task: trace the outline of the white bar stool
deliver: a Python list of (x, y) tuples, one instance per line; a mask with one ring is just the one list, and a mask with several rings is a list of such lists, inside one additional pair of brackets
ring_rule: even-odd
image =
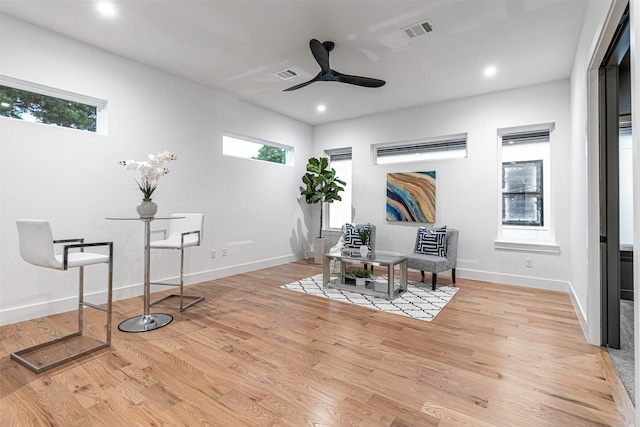
[[(184, 294), (184, 249), (188, 247), (200, 246), (202, 240), (202, 236), (204, 220), (204, 214), (194, 213), (173, 213), (171, 217), (183, 217), (183, 219), (178, 219), (170, 221), (168, 230), (164, 229), (152, 231), (152, 233), (159, 232), (164, 232), (164, 239), (150, 242), (150, 249), (161, 249), (180, 250), (180, 270), (179, 283), (174, 284), (159, 282), (151, 282), (150, 285), (172, 286), (180, 288), (180, 293), (168, 295), (150, 303), (151, 307), (169, 298), (176, 297), (180, 297), (180, 303), (179, 307), (181, 312), (206, 298), (204, 296), (190, 295)], [(194, 300), (188, 304), (184, 305), (184, 299)]]
[[(38, 266), (60, 270), (79, 267), (79, 294), (77, 331), (67, 335), (10, 354), (11, 358), (17, 361), (37, 373), (53, 368), (69, 361), (110, 346), (111, 342), (113, 263), (113, 242), (84, 243), (84, 238), (60, 240), (53, 240), (51, 228), (49, 222), (45, 220), (22, 219), (17, 221), (17, 225), (19, 236), (19, 248), (21, 257), (27, 262)], [(26, 355), (32, 351), (54, 345), (83, 334), (83, 311), (84, 305), (107, 313), (106, 330), (106, 340), (87, 349), (69, 354), (62, 358), (45, 363), (30, 361)], [(108, 280), (107, 305), (97, 305), (84, 301), (84, 266), (102, 263), (108, 263)], [(84, 248), (104, 246), (109, 248), (108, 255), (96, 253), (84, 252)], [(62, 255), (55, 255), (54, 250), (54, 244), (64, 244)], [(71, 249), (79, 249), (79, 252), (72, 252)]]

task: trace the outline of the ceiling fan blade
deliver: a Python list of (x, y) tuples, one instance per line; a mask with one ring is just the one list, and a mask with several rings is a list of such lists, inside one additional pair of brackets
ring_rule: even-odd
[(335, 80), (341, 82), (360, 86), (374, 88), (383, 86), (386, 82), (383, 80), (367, 77), (348, 75), (337, 72), (334, 69), (332, 72), (335, 77)]
[(310, 42), (310, 48), (313, 55), (317, 62), (321, 68), (321, 74), (325, 74), (331, 71), (329, 65), (329, 53), (322, 43), (316, 39), (312, 39)]
[(290, 91), (294, 90), (299, 89), (308, 85), (319, 80), (322, 74), (320, 72), (317, 76), (312, 79), (306, 82), (293, 86), (283, 90), (284, 91)]
[(311, 39), (309, 44), (313, 55), (322, 70), (313, 79), (283, 90), (286, 91), (291, 91), (302, 88), (316, 81), (336, 81), (360, 86), (364, 87), (375, 88), (383, 86), (386, 82), (383, 80), (367, 77), (348, 75), (337, 72), (329, 68), (329, 53), (334, 49), (334, 43), (329, 41), (322, 43), (316, 39)]

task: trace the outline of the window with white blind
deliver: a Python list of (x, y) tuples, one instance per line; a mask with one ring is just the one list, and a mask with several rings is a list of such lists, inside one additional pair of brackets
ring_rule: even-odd
[(467, 134), (454, 135), (434, 138), (421, 141), (374, 145), (374, 164), (380, 165), (398, 163), (432, 160), (455, 158), (465, 158), (467, 154), (466, 146), (467, 140)]
[(345, 182), (344, 191), (339, 193), (343, 200), (327, 203), (326, 227), (334, 229), (340, 229), (344, 223), (352, 223), (352, 153), (351, 148), (336, 150), (327, 152), (330, 163), (330, 168), (335, 169), (337, 177)]
[(513, 241), (527, 241), (539, 243), (551, 243), (555, 241), (551, 211), (550, 185), (551, 138), (554, 128), (553, 123), (531, 127), (502, 129), (498, 131), (499, 143), (500, 210), (500, 217), (498, 229), (498, 240)]

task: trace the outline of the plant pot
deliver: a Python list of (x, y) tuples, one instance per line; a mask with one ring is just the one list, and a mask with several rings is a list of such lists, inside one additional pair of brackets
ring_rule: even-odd
[(366, 287), (366, 278), (362, 277), (363, 278), (357, 277), (355, 279), (356, 283), (356, 287), (362, 288)]
[(367, 245), (361, 245), (360, 248), (360, 253), (362, 258), (366, 258), (368, 254), (369, 250)]
[(315, 264), (322, 264), (324, 260), (324, 256), (325, 252), (327, 238), (325, 237), (319, 238), (321, 237), (316, 237), (313, 242), (314, 260)]
[(157, 204), (150, 199), (143, 199), (143, 201), (137, 205), (136, 209), (141, 219), (142, 218), (153, 218), (157, 212), (158, 208)]

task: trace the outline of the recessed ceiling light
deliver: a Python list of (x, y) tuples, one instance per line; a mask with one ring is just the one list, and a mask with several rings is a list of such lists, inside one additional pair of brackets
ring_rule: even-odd
[(98, 12), (102, 15), (106, 17), (114, 17), (116, 14), (116, 9), (113, 3), (102, 1), (103, 2), (98, 2), (96, 7)]
[(325, 105), (321, 105), (323, 104), (317, 106), (317, 111), (320, 112), (324, 112), (326, 109)]
[(492, 66), (490, 66), (486, 68), (485, 67), (484, 74), (486, 77), (490, 77), (496, 74), (497, 71), (496, 67)]

